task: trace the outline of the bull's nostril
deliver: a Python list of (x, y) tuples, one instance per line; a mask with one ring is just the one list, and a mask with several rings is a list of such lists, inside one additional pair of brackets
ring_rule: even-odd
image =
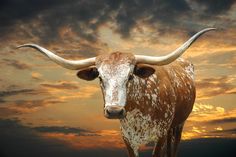
[(110, 113), (108, 109), (107, 108), (106, 112), (109, 116), (111, 113), (111, 111)]
[(123, 115), (124, 114), (124, 110), (122, 109), (119, 113), (119, 115)]
[(126, 114), (126, 112), (124, 108), (119, 106), (107, 106), (104, 111), (105, 111), (105, 116), (110, 119), (114, 119), (123, 118)]

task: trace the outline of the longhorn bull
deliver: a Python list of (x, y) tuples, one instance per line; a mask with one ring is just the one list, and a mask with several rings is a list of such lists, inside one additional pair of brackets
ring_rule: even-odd
[(201, 35), (208, 31), (214, 30), (214, 28), (207, 28), (197, 33), (176, 50), (165, 56), (157, 57), (138, 55), (134, 55), (130, 53), (115, 52), (110, 54), (105, 54), (92, 58), (76, 61), (67, 60), (56, 55), (50, 51), (44, 48), (34, 44), (25, 44), (18, 47), (30, 47), (38, 50), (53, 61), (65, 68), (75, 70), (79, 70), (77, 76), (82, 79), (89, 80), (93, 80), (98, 77), (100, 80), (100, 84), (104, 100), (104, 116), (111, 119), (119, 119), (121, 124), (121, 132), (130, 157), (138, 157), (138, 151), (140, 146), (154, 141), (155, 145), (153, 152), (153, 157), (176, 157), (177, 147), (180, 141), (184, 123), (191, 111), (195, 100), (194, 69), (193, 65), (187, 61), (179, 58), (192, 43)]

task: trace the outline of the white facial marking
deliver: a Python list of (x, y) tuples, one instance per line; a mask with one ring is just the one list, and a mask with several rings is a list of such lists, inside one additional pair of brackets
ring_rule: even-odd
[(125, 64), (120, 64), (116, 66), (112, 66), (108, 64), (103, 64), (98, 68), (99, 74), (103, 82), (101, 86), (104, 93), (105, 103), (105, 107), (108, 106), (118, 105), (121, 106), (125, 106), (126, 102), (126, 85), (130, 74), (133, 70), (134, 66), (128, 63), (123, 63)]

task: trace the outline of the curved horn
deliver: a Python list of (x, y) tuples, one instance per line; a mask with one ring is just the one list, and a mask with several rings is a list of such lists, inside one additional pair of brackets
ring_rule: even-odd
[(35, 49), (39, 51), (43, 54), (49, 58), (53, 61), (65, 68), (73, 70), (77, 70), (80, 69), (85, 68), (87, 67), (95, 64), (95, 57), (81, 60), (76, 61), (68, 60), (56, 55), (52, 52), (38, 45), (34, 44), (23, 44), (25, 45), (21, 45), (16, 48), (26, 47), (30, 47)]
[(172, 62), (184, 53), (196, 39), (206, 32), (217, 29), (215, 28), (206, 28), (197, 33), (193, 36), (181, 46), (174, 51), (167, 55), (158, 57), (149, 56), (141, 55), (135, 55), (136, 61), (138, 63), (148, 64), (155, 65), (164, 65), (168, 64)]

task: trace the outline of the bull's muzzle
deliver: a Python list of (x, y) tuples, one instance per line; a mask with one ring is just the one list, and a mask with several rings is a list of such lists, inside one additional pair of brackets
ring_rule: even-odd
[(104, 114), (106, 118), (111, 119), (123, 119), (125, 117), (126, 113), (125, 109), (124, 108), (124, 107), (116, 105), (112, 105), (114, 106), (106, 106), (104, 109)]

